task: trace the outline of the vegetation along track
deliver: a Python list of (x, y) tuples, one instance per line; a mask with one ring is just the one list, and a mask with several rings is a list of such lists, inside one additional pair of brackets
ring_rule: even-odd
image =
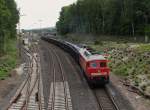
[(11, 100), (9, 105), (8, 106), (7, 110), (29, 110), (27, 109), (34, 110), (40, 110), (42, 109), (42, 105), (40, 95), (41, 97), (39, 89), (41, 84), (40, 85), (40, 81), (41, 83), (40, 78), (41, 80), (40, 76), (40, 72), (38, 68), (39, 68), (39, 58), (38, 60), (37, 55), (33, 54), (31, 51), (26, 49), (27, 48), (22, 48), (22, 49), (26, 54), (30, 60), (29, 65), (29, 71), (26, 76), (27, 76), (27, 77), (23, 83), (22, 83), (20, 87), (17, 91), (15, 95)]
[(65, 73), (64, 72), (61, 61), (59, 57), (55, 51), (57, 51), (49, 44), (48, 43), (48, 47), (46, 47), (50, 56), (51, 56), (52, 61), (51, 62), (51, 71), (52, 69), (51, 74), (52, 80), (51, 82), (50, 93), (48, 105), (48, 110), (72, 110), (71, 98), (70, 95), (68, 83), (66, 79)]

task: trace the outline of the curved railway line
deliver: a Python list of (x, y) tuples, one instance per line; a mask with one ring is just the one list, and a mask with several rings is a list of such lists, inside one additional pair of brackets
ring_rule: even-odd
[[(120, 110), (116, 103), (115, 102), (114, 98), (113, 97), (107, 88), (108, 87), (103, 87), (95, 89), (92, 90), (95, 97), (99, 106), (99, 109), (102, 110)], [(54, 54), (58, 56), (58, 54), (67, 60), (69, 64), (73, 66), (71, 63), (70, 64), (68, 60), (70, 59), (67, 59), (66, 54), (65, 56), (63, 52), (61, 53), (60, 54), (57, 50), (58, 53), (55, 52)], [(59, 47), (55, 46), (51, 46), (51, 49), (53, 47), (52, 51), (53, 50), (55, 50)]]
[(28, 56), (29, 65), (28, 66), (28, 71), (30, 71), (26, 73), (27, 78), (25, 80), (21, 85), (17, 91), (15, 95), (11, 100), (9, 105), (8, 106), (7, 110), (29, 110), (27, 109), (34, 110), (42, 110), (42, 103), (40, 95), (41, 94), (39, 90), (40, 90), (41, 86), (40, 81), (41, 83), (40, 79), (41, 81), (40, 74), (40, 70), (38, 69), (39, 67), (39, 61), (38, 57), (31, 52), (32, 51), (25, 49), (27, 48), (22, 48), (23, 52)]
[(48, 106), (48, 110), (72, 110), (71, 97), (70, 98), (69, 88), (63, 68), (61, 61), (59, 57), (55, 51), (55, 49), (51, 46), (52, 47), (48, 46), (50, 47), (46, 47), (48, 52), (50, 56), (48, 57), (51, 57), (51, 65), (49, 65), (51, 69), (51, 75), (52, 79), (51, 83), (49, 99)]

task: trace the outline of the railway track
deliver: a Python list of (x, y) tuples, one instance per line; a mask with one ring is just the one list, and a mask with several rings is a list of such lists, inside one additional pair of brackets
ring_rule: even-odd
[(72, 106), (70, 94), (68, 82), (67, 82), (66, 78), (62, 65), (61, 61), (59, 57), (52, 46), (49, 44), (48, 43), (48, 47), (46, 47), (50, 56), (51, 56), (51, 66), (50, 64), (51, 68), (51, 75), (52, 79), (50, 87), (50, 93), (49, 95), (48, 108), (46, 109), (51, 110), (72, 110)]
[(42, 98), (43, 96), (41, 91), (42, 85), (41, 81), (40, 72), (39, 68), (40, 68), (39, 62), (39, 58), (35, 52), (34, 55), (31, 51), (26, 49), (27, 48), (22, 48), (22, 49), (26, 55), (27, 55), (30, 62), (29, 61), (28, 70), (29, 70), (26, 76), (26, 78), (17, 91), (15, 95), (11, 100), (8, 106), (7, 110), (40, 110), (44, 109), (43, 105), (41, 104), (43, 103)]
[(116, 103), (115, 102), (113, 96), (111, 95), (110, 94), (108, 91), (107, 87), (103, 87), (101, 88), (97, 88), (93, 90), (94, 95), (98, 103), (100, 110), (120, 110)]
[[(95, 89), (92, 90), (99, 106), (99, 109), (102, 110), (120, 110), (115, 101), (113, 97), (109, 91), (107, 86), (103, 87)], [(63, 58), (67, 59), (65, 60), (68, 61), (69, 64), (72, 65), (72, 69), (73, 67), (73, 66), (70, 62), (69, 60), (63, 52), (61, 52), (63, 53), (59, 52), (56, 54), (61, 54), (62, 58)], [(53, 46), (53, 50), (57, 50), (58, 47), (57, 46)]]

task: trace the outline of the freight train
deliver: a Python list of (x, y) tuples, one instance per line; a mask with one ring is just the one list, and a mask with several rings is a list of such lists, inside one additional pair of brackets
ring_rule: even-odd
[(87, 79), (89, 83), (93, 85), (94, 84), (100, 84), (104, 85), (108, 83), (109, 83), (109, 78), (110, 70), (108, 66), (107, 65), (108, 60), (105, 57), (105, 56), (90, 52), (89, 49), (86, 48), (78, 45), (72, 44), (72, 43), (60, 40), (57, 40), (53, 38), (43, 37), (42, 36), (42, 40), (44, 40), (54, 44), (58, 46), (69, 53), (80, 65), (80, 66), (84, 72)]

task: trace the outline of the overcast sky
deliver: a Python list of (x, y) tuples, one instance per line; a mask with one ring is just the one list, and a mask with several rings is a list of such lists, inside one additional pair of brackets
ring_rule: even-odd
[(61, 9), (61, 7), (71, 4), (77, 1), (75, 0), (14, 0), (17, 2), (18, 8), (21, 8), (21, 14), (22, 16), (20, 20), (21, 24), (21, 28), (24, 29), (39, 28), (40, 26), (40, 22), (41, 20), (42, 27), (50, 27), (55, 26), (56, 21), (58, 21), (59, 13)]

